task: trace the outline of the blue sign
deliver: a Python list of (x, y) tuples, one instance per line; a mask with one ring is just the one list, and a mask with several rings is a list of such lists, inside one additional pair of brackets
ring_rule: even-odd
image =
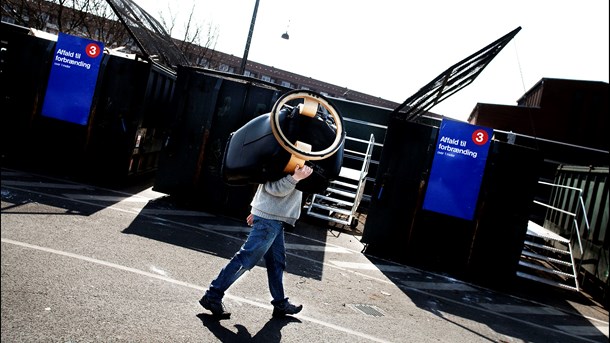
[(82, 125), (86, 125), (88, 121), (94, 92), (96, 85), (100, 63), (103, 55), (103, 43), (65, 34), (59, 33), (47, 88), (42, 110), (42, 115)]
[(434, 157), (423, 205), (424, 209), (465, 219), (472, 221), (477, 202), (482, 178), (484, 173), (488, 152), (493, 130), (459, 121), (442, 119)]

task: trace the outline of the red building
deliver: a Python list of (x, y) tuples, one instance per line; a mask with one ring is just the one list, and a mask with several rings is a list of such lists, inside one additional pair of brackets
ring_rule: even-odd
[(610, 150), (610, 141), (607, 137), (608, 129), (609, 106), (608, 97), (608, 83), (603, 82), (544, 78), (517, 100), (517, 106), (512, 106), (478, 103), (467, 120), (471, 123), (500, 130), (538, 138), (607, 151)]

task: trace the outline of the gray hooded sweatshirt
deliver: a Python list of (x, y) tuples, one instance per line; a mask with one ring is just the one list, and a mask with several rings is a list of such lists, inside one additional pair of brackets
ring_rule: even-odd
[(297, 220), (300, 216), (302, 197), (302, 192), (295, 188), (298, 181), (293, 178), (292, 175), (288, 175), (276, 181), (270, 181), (263, 184), (259, 185), (251, 203), (252, 208), (251, 213), (256, 216), (263, 218), (281, 221), (294, 226)]

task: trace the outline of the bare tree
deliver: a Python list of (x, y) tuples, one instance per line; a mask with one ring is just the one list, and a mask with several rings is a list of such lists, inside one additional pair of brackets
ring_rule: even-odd
[[(192, 65), (209, 65), (216, 55), (215, 48), (218, 36), (218, 28), (210, 23), (207, 24), (207, 29), (202, 28), (202, 24), (196, 23), (196, 18), (194, 18), (195, 8), (195, 1), (193, 5), (185, 23), (184, 23), (182, 39), (177, 41), (177, 46), (188, 59)], [(173, 13), (169, 6), (167, 14), (159, 13), (159, 20), (161, 24), (171, 37), (176, 27), (178, 13)]]
[[(15, 24), (54, 33), (60, 32), (85, 37), (103, 42), (109, 47), (129, 46), (129, 52), (137, 52), (132, 50), (134, 42), (129, 33), (106, 0), (3, 0), (2, 11), (2, 18), (12, 19)], [(195, 19), (195, 1), (193, 4), (190, 13), (184, 23), (182, 39), (175, 39), (176, 45), (181, 52), (188, 58), (190, 64), (210, 67), (216, 64), (217, 56), (215, 47), (218, 36), (218, 28), (209, 23), (205, 28)], [(171, 37), (177, 26), (177, 13), (173, 13), (169, 7), (169, 16), (159, 13), (159, 21)]]
[(89, 38), (95, 39), (103, 42), (109, 47), (117, 47), (127, 45), (131, 45), (132, 40), (127, 31), (114, 12), (108, 4), (106, 0), (89, 0), (89, 6), (88, 11), (91, 15), (87, 18), (87, 23), (84, 27)]
[(157, 13), (159, 17), (159, 21), (162, 26), (169, 35), (171, 36), (174, 31), (175, 25), (177, 20), (177, 16), (173, 12), (171, 8), (172, 7), (168, 5), (168, 14), (163, 13), (165, 12), (160, 11)]
[(17, 25), (41, 30), (45, 29), (49, 20), (49, 16), (47, 8), (48, 4), (47, 0), (32, 0), (28, 1), (24, 0), (4, 0), (1, 9), (2, 21), (14, 22)]
[(205, 47), (205, 49), (200, 51), (200, 53), (195, 56), (196, 60), (201, 61), (206, 61), (208, 68), (214, 65), (214, 61), (218, 59), (218, 55), (215, 50), (216, 44), (218, 37), (218, 27), (209, 24), (207, 27), (207, 33), (204, 37), (205, 41), (199, 45)]
[(80, 34), (83, 30), (83, 26), (87, 24), (86, 16), (89, 0), (84, 0), (80, 1), (76, 0), (54, 0), (49, 1), (59, 6), (54, 6), (55, 11), (56, 23), (58, 31), (70, 34)]

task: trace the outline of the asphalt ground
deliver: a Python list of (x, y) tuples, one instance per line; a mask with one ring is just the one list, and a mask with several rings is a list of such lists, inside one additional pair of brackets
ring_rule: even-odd
[(148, 186), (116, 190), (16, 170), (2, 169), (2, 263), (1, 308), (2, 342), (608, 342), (608, 311), (586, 294), (570, 292), (524, 280), (515, 284), (511, 291), (498, 292), (449, 277), (365, 255), (358, 231), (345, 231), (302, 220), (286, 237), (288, 262), (285, 278), (286, 293), (293, 302), (303, 304), (304, 310), (294, 317), (272, 319), (264, 265), (260, 263), (229, 289), (225, 303), (232, 313), (230, 319), (218, 320), (196, 303), (210, 282), (247, 237), (248, 229), (245, 221), (182, 208), (165, 195), (155, 192)]

